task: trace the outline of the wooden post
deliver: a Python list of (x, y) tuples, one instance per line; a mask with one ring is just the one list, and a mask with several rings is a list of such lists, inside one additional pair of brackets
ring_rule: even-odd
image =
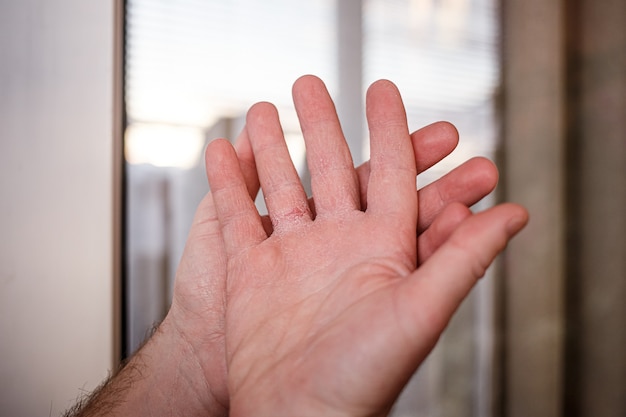
[(569, 60), (568, 83), (569, 100), (568, 137), (571, 143), (568, 175), (569, 185), (568, 310), (565, 415), (587, 417), (597, 416), (616, 417), (626, 415), (626, 4), (624, 0), (578, 0), (568, 4), (568, 54)]
[(503, 283), (504, 313), (503, 413), (509, 417), (555, 417), (561, 415), (564, 311), (564, 250), (565, 180), (563, 168), (565, 148), (564, 101), (564, 58), (563, 7), (559, 1), (531, 0), (503, 0), (503, 73), (504, 77), (503, 126), (503, 169), (505, 199), (526, 205), (530, 212), (531, 219), (528, 228), (509, 245), (504, 262), (505, 279)]

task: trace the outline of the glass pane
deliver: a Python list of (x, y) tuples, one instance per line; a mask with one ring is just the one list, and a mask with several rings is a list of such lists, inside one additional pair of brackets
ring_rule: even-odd
[(127, 353), (134, 351), (164, 314), (169, 304), (173, 279), (196, 205), (207, 191), (202, 151), (207, 141), (219, 136), (234, 140), (241, 128), (247, 108), (256, 101), (270, 101), (278, 107), (295, 162), (302, 168), (304, 153), (297, 120), (290, 95), (292, 83), (302, 74), (314, 73), (323, 78), (332, 92), (335, 88), (334, 0), (295, 2), (288, 0), (270, 0), (261, 2), (249, 0), (212, 1), (176, 0), (127, 0), (126, 100), (128, 123), (125, 138), (125, 154), (127, 162), (127, 342)]
[(378, 78), (387, 78), (397, 84), (405, 102), (410, 128), (416, 129), (437, 120), (449, 120), (457, 126), (461, 135), (461, 143), (455, 154), (431, 174), (443, 173), (464, 160), (475, 155), (492, 156), (495, 151), (497, 127), (494, 116), (494, 102), (500, 80), (498, 48), (499, 43), (498, 10), (496, 0), (365, 0), (363, 4), (364, 44), (364, 88)]
[[(278, 108), (296, 165), (303, 174), (304, 150), (290, 96), (292, 82), (302, 74), (313, 73), (325, 80), (333, 97), (338, 93), (338, 59), (337, 2), (333, 0), (298, 2), (287, 0), (251, 1), (127, 0), (126, 96), (128, 124), (126, 135), (127, 185), (127, 354), (135, 350), (168, 309), (173, 279), (195, 208), (207, 191), (202, 152), (207, 141), (219, 136), (234, 139), (242, 127), (246, 109), (257, 100), (272, 101)], [(461, 143), (456, 152), (418, 179), (422, 186), (474, 155), (494, 156), (498, 130), (493, 105), (500, 81), (498, 50), (498, 9), (496, 0), (362, 0), (362, 28), (355, 27), (357, 39), (362, 39), (363, 61), (350, 63), (362, 69), (363, 91), (374, 80), (385, 77), (396, 83), (402, 91), (411, 130), (438, 120), (450, 120), (460, 131)], [(411, 382), (394, 412), (394, 416), (491, 416), (494, 332), (493, 298), (494, 288), (491, 270), (454, 318), (436, 350)], [(262, 210), (262, 199), (256, 200)]]

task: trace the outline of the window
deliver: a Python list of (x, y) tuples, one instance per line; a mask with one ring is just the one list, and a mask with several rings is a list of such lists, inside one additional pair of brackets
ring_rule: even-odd
[[(278, 107), (292, 154), (299, 171), (304, 174), (304, 150), (291, 100), (291, 84), (302, 74), (313, 73), (323, 78), (337, 103), (356, 160), (367, 158), (361, 107), (366, 87), (377, 78), (388, 78), (396, 83), (402, 91), (411, 130), (438, 120), (449, 120), (459, 128), (462, 143), (450, 157), (420, 178), (422, 186), (473, 155), (494, 156), (498, 129), (494, 114), (494, 98), (500, 83), (498, 48), (498, 9), (496, 0), (365, 0), (359, 1), (319, 0), (303, 2), (284, 0), (253, 1), (127, 0), (126, 107), (128, 124), (125, 140), (127, 167), (127, 208), (126, 353), (134, 351), (167, 310), (175, 271), (196, 205), (208, 190), (204, 174), (202, 151), (206, 142), (215, 137), (235, 138), (242, 126), (246, 110), (257, 100), (271, 101)], [(492, 279), (488, 276), (460, 310), (436, 351), (418, 373), (395, 411), (397, 416), (421, 415), (490, 416), (494, 334)]]

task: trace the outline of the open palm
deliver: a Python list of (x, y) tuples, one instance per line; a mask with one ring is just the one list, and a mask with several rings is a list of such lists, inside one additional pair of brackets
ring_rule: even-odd
[(322, 83), (314, 77), (302, 77), (294, 87), (294, 96), (305, 139), (315, 207), (313, 213), (289, 157), (275, 109), (267, 103), (256, 104), (248, 113), (247, 128), (272, 225), (269, 236), (252, 201), (236, 153), (227, 141), (213, 141), (208, 150), (207, 170), (224, 242), (227, 266), (225, 306), (226, 367), (232, 415), (368, 415), (386, 412), (414, 370), (429, 352), (455, 309), (494, 257), (525, 221), (525, 213), (518, 206), (504, 205), (475, 216), (463, 215), (424, 264), (418, 268), (418, 204), (415, 186), (417, 168), (400, 95), (394, 85), (384, 81), (376, 83), (368, 90), (367, 111), (371, 142), (371, 162), (364, 196), (331, 102)]
[[(403, 107), (397, 89), (389, 82), (375, 83), (368, 94), (368, 117), (371, 135), (371, 160), (354, 170), (333, 105), (321, 80), (307, 75), (294, 84), (294, 100), (306, 142), (314, 199), (307, 199), (290, 160), (275, 109), (267, 103), (255, 105), (248, 114), (247, 124), (234, 147), (220, 139), (207, 147), (207, 172), (212, 190), (199, 204), (177, 273), (171, 310), (153, 335), (116, 375), (70, 411), (71, 415), (164, 415), (199, 416), (254, 415), (259, 416), (374, 415), (386, 412), (413, 371), (426, 356), (460, 302), (489, 263), (526, 221), (526, 212), (516, 205), (503, 205), (474, 216), (468, 208), (495, 188), (498, 170), (484, 158), (474, 158), (416, 192), (414, 176), (438, 162), (455, 148), (459, 136), (454, 126), (441, 121), (408, 135)], [(260, 217), (252, 202), (262, 184), (270, 216)]]

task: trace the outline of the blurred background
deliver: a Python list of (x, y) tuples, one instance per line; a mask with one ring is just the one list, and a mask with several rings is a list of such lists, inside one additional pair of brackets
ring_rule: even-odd
[[(502, 200), (513, 200), (530, 208), (531, 221), (461, 307), (436, 349), (414, 377), (392, 413), (398, 416), (626, 416), (626, 0), (553, 2), (537, 0), (358, 0), (272, 1), (114, 0), (95, 3), (75, 0), (0, 0), (0, 235), (0, 416), (59, 415), (83, 392), (91, 390), (141, 344), (168, 310), (175, 272), (196, 205), (208, 190), (204, 174), (203, 149), (215, 137), (235, 138), (241, 130), (247, 108), (258, 100), (272, 101), (278, 107), (292, 157), (305, 183), (307, 179), (303, 144), (290, 95), (292, 82), (306, 72), (322, 77), (335, 101), (356, 163), (368, 159), (367, 134), (363, 114), (365, 89), (377, 78), (394, 80), (402, 92), (411, 131), (438, 120), (448, 120), (458, 127), (462, 141), (453, 154), (418, 179), (423, 186), (473, 156), (483, 155), (497, 162), (502, 176), (498, 190), (474, 209), (479, 210)], [(264, 211), (262, 195), (256, 201)]]

